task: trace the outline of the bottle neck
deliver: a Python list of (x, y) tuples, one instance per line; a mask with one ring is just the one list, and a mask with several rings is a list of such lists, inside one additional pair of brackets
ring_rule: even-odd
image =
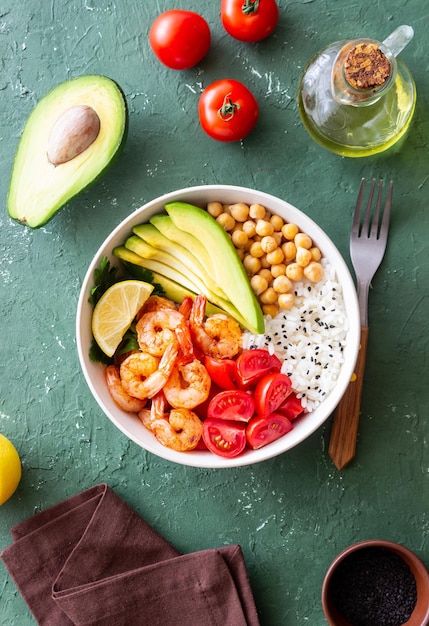
[(373, 40), (358, 40), (347, 43), (339, 52), (333, 66), (331, 78), (331, 87), (333, 98), (340, 104), (356, 106), (367, 106), (379, 100), (390, 88), (394, 82), (396, 75), (396, 61), (392, 54), (380, 43)]

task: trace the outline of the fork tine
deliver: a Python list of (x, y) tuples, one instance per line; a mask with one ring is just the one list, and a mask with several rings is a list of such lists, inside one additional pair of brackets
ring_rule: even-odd
[(376, 181), (374, 178), (372, 181), (370, 190), (363, 222), (360, 233), (365, 236), (369, 237), (370, 230), (370, 226), (371, 210)]
[[(381, 179), (379, 183), (376, 205), (371, 226), (371, 229), (368, 236), (372, 237), (379, 238), (379, 233), (380, 233), (379, 229), (380, 223), (379, 225), (381, 203), (383, 187), (383, 180)], [(374, 184), (375, 186), (375, 179)]]
[(352, 234), (355, 236), (359, 236), (361, 213), (362, 204), (365, 186), (366, 180), (362, 177), (360, 185), (353, 218), (352, 229)]

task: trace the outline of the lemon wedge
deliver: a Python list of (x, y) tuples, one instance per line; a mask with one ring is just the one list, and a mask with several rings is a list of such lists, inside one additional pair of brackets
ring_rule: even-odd
[(139, 310), (150, 296), (154, 287), (150, 284), (143, 281), (133, 280), (126, 280), (114, 284), (103, 294), (95, 306), (92, 317), (92, 332), (95, 340), (103, 352), (109, 357), (113, 356), (125, 333), (130, 327)]
[(20, 481), (22, 473), (22, 468), (20, 458), (16, 449), (9, 439), (0, 433), (0, 505), (7, 501), (13, 494), (16, 490)]

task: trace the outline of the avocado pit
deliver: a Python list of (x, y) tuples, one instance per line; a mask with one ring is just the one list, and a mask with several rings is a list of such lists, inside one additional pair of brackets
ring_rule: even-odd
[(76, 105), (65, 110), (56, 121), (49, 136), (47, 147), (47, 157), (50, 163), (57, 166), (70, 161), (83, 152), (95, 141), (99, 134), (100, 130), (100, 118), (96, 112), (92, 107), (85, 105)]

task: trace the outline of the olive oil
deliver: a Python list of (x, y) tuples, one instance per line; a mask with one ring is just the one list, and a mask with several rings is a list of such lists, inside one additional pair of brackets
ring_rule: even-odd
[[(397, 59), (384, 47), (391, 66), (391, 75), (385, 84), (375, 89), (359, 90), (351, 88), (344, 79), (344, 51), (348, 51), (356, 44), (353, 40), (331, 44), (311, 60), (306, 67), (301, 78), (298, 95), (298, 107), (303, 124), (312, 138), (322, 146), (342, 156), (359, 157), (374, 155), (389, 149), (405, 136), (413, 117), (416, 99), (416, 91), (413, 79), (408, 69), (401, 59)], [(376, 40), (355, 40), (367, 42)]]

